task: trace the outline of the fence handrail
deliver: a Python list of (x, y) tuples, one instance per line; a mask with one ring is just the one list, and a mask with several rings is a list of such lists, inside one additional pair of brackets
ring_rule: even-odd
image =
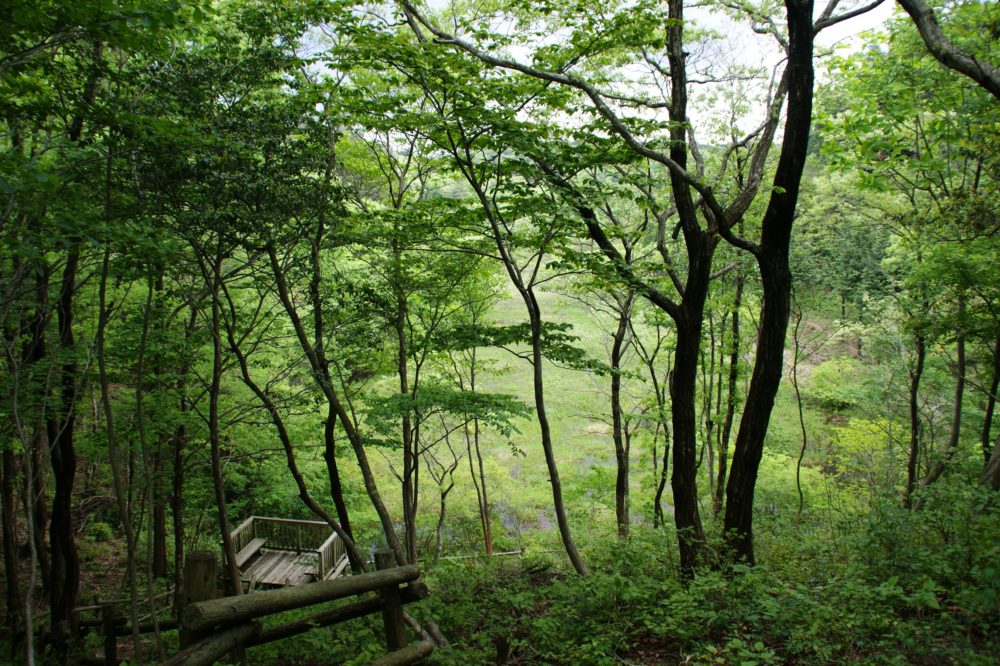
[(408, 565), (353, 576), (260, 592), (250, 595), (243, 595), (193, 603), (187, 606), (183, 613), (183, 625), (195, 631), (235, 624), (264, 615), (290, 610), (318, 603), (371, 592), (390, 586), (396, 586), (419, 579), (419, 571), (416, 566)]

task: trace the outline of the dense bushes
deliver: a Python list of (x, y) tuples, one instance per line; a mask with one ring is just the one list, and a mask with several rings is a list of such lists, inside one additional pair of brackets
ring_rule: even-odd
[(851, 531), (842, 532), (844, 521), (795, 537), (791, 527), (769, 560), (754, 569), (738, 564), (721, 571), (703, 570), (692, 582), (683, 585), (663, 558), (669, 534), (639, 529), (629, 541), (591, 544), (587, 552), (595, 574), (585, 579), (557, 570), (551, 562), (538, 558), (456, 563), (441, 561), (427, 571), (434, 595), (425, 603), (454, 645), (434, 653), (441, 664), (496, 663), (498, 653), (513, 663), (593, 664), (628, 663), (764, 664), (773, 663), (937, 663), (990, 664), (1000, 657), (1000, 579), (997, 575), (999, 511), (995, 499), (955, 481), (937, 487), (918, 514), (882, 506), (878, 513), (854, 515)]

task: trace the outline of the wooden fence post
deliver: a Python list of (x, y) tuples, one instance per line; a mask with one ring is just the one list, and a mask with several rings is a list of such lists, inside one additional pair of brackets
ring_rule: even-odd
[(104, 666), (118, 666), (116, 627), (116, 606), (112, 603), (103, 603), (101, 607), (102, 630), (104, 638)]
[[(379, 589), (378, 593), (383, 605), (382, 614), (388, 647), (391, 651), (403, 648), (407, 643), (403, 613), (403, 609), (398, 584)], [(396, 567), (396, 562), (393, 553), (386, 551), (381, 551), (375, 553), (375, 563), (378, 570), (388, 569)]]
[(184, 566), (184, 588), (180, 593), (182, 611), (179, 617), (180, 623), (180, 648), (185, 648), (193, 644), (202, 638), (206, 632), (195, 632), (185, 627), (183, 620), (183, 609), (190, 603), (209, 600), (216, 598), (216, 584), (218, 560), (216, 554), (211, 551), (193, 551), (187, 555)]

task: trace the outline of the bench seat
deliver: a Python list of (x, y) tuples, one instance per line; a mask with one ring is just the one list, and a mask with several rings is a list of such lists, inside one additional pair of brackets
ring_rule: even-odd
[(235, 555), (235, 563), (238, 568), (242, 568), (254, 555), (258, 553), (265, 543), (265, 538), (256, 538), (251, 541)]

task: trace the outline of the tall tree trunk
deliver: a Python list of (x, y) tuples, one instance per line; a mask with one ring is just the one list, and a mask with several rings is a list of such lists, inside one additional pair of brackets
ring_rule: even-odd
[[(491, 507), (489, 499), (484, 468), (483, 458), (480, 447), (480, 429), (478, 417), (473, 420), (472, 436), (470, 440), (468, 424), (465, 425), (465, 430), (469, 452), (470, 471), (474, 485), (476, 489), (485, 552), (489, 557), (494, 551), (491, 520)], [(478, 468), (478, 480), (477, 477), (477, 466)], [(473, 459), (474, 452), (475, 463)]]
[(49, 593), (51, 626), (55, 635), (63, 636), (68, 631), (71, 611), (76, 605), (79, 583), (79, 560), (76, 546), (72, 510), (72, 501), (77, 462), (74, 444), (78, 371), (74, 334), (74, 318), (73, 305), (80, 259), (80, 243), (74, 242), (68, 252), (56, 308), (59, 336), (59, 349), (63, 359), (60, 368), (59, 407), (54, 414), (50, 411), (46, 426), (49, 438), (51, 467), (53, 472), (54, 492), (49, 527), (51, 554), (51, 569)]
[[(47, 400), (50, 391), (48, 378), (41, 382), (42, 388), (39, 398), (41, 405), (34, 415), (33, 431), (26, 454), (31, 473), (24, 475), (25, 492), (24, 497), (26, 511), (31, 513), (32, 538), (36, 546), (40, 573), (43, 590), (48, 593), (51, 569), (48, 551), (45, 546), (44, 534), (48, 524), (47, 492), (48, 480), (42, 456), (49, 447), (45, 413), (48, 409)], [(49, 292), (50, 270), (45, 260), (39, 260), (34, 268), (35, 282), (34, 294), (35, 298), (34, 311), (30, 325), (30, 335), (22, 351), (23, 364), (30, 373), (33, 368), (36, 377), (42, 373), (49, 375), (48, 369), (41, 367), (47, 351), (46, 331), (50, 317)]]
[(998, 337), (994, 343), (993, 354), (993, 364), (992, 377), (987, 397), (987, 402), (981, 434), (981, 445), (984, 458), (984, 464), (988, 464), (991, 456), (991, 435), (993, 418), (997, 401), (998, 390), (1000, 392), (1000, 337)]
[(697, 372), (701, 333), (701, 317), (703, 310), (696, 302), (690, 276), (684, 304), (684, 314), (677, 322), (676, 354), (670, 386), (673, 438), (673, 466), (671, 480), (674, 508), (674, 520), (678, 538), (681, 568), (685, 575), (691, 575), (700, 564), (704, 539), (704, 532), (701, 524), (697, 488), (697, 441), (696, 394)]
[(783, 354), (790, 311), (791, 273), (789, 266), (790, 241), (801, 180), (807, 155), (810, 128), (814, 77), (812, 64), (814, 29), (812, 22), (813, 0), (786, 0), (788, 35), (788, 106), (783, 141), (769, 201), (762, 222), (761, 241), (755, 252), (763, 288), (763, 299), (756, 358), (743, 416), (736, 440), (728, 484), (724, 528), (728, 544), (736, 555), (750, 563), (754, 562), (752, 525), (755, 484), (774, 400), (783, 374)]
[(727, 477), (729, 444), (733, 426), (737, 399), (737, 389), (740, 343), (740, 314), (744, 284), (744, 277), (739, 273), (736, 283), (736, 289), (733, 307), (731, 314), (731, 333), (725, 418), (720, 433), (720, 442), (718, 460), (719, 471), (715, 491), (714, 509), (717, 517), (723, 507)]
[[(416, 512), (417, 492), (415, 478), (418, 462), (415, 449), (413, 426), (410, 413), (407, 411), (402, 414), (400, 425), (403, 451), (402, 489), (402, 498), (404, 529), (408, 561), (414, 564), (417, 560)], [(397, 372), (400, 396), (408, 396), (410, 392), (408, 369), (408, 357), (406, 327), (406, 300), (397, 283), (396, 310), (393, 322), (397, 337)], [(397, 263), (400, 258), (394, 240), (394, 252)], [(400, 271), (396, 268), (397, 280)]]
[[(224, 318), (229, 348), (236, 358), (239, 366), (244, 384), (251, 390), (267, 411), (276, 430), (285, 454), (287, 467), (296, 485), (301, 500), (315, 514), (329, 525), (343, 542), (354, 573), (363, 573), (366, 569), (365, 562), (348, 530), (315, 501), (308, 489), (303, 476), (298, 466), (292, 441), (284, 420), (276, 404), (271, 397), (252, 377), (248, 360), (237, 334), (236, 322), (237, 310), (235, 303), (227, 287), (222, 285), (228, 308), (228, 316)], [(328, 414), (326, 425), (327, 453), (328, 470), (336, 470), (335, 456), (329, 456), (327, 452), (332, 448), (335, 442), (332, 431), (335, 427), (336, 414)], [(331, 476), (332, 495), (344, 502), (338, 476)], [(347, 517), (346, 505), (344, 506), (342, 516)], [(337, 506), (338, 514), (342, 508)], [(332, 468), (329, 464), (332, 458)]]
[(16, 510), (14, 489), (17, 472), (17, 466), (12, 444), (8, 442), (3, 448), (0, 484), (0, 508), (2, 508), (2, 527), (5, 581), (6, 616), (5, 621), (10, 642), (10, 658), (13, 659), (21, 636), (22, 624), (21, 610), (23, 606), (18, 561), (18, 538), (16, 526)]
[(209, 270), (205, 276), (210, 281), (211, 293), (211, 320), (213, 349), (211, 383), (209, 389), (209, 417), (208, 421), (211, 455), (211, 469), (218, 517), (227, 569), (228, 583), (228, 595), (242, 595), (242, 578), (235, 557), (236, 553), (228, 513), (221, 459), (221, 443), (219, 423), (219, 401), (223, 369), (220, 295), (224, 254), (221, 239)]
[[(177, 427), (172, 437), (173, 465), (171, 480), (171, 513), (173, 521), (174, 563), (174, 590), (184, 589), (184, 577), (183, 573), (185, 557), (184, 478), (185, 451), (187, 443), (187, 430), (183, 421), (190, 410), (186, 389), (189, 370), (190, 355), (186, 354), (178, 371), (177, 388), (180, 396), (178, 409), (182, 422)], [(193, 304), (189, 306), (188, 320), (183, 334), (185, 352), (194, 333), (197, 323), (197, 309)], [(183, 595), (175, 595), (175, 614), (178, 618), (183, 606)]]
[[(324, 438), (325, 442), (324, 457), (327, 467), (331, 498), (333, 500), (339, 523), (348, 539), (353, 542), (354, 538), (339, 472), (339, 467), (336, 452), (336, 434), (337, 414), (329, 405), (324, 423)], [(362, 562), (352, 562), (352, 567), (358, 567)]]
[(926, 342), (922, 331), (918, 330), (915, 334), (916, 357), (914, 367), (910, 370), (909, 403), (910, 443), (907, 470), (907, 480), (904, 495), (904, 505), (908, 508), (912, 508), (912, 496), (917, 484), (918, 466), (920, 454), (921, 432), (921, 425), (919, 407), (919, 389), (923, 374), (926, 355)]
[(611, 390), (610, 394), (613, 438), (615, 448), (616, 470), (615, 502), (618, 536), (623, 539), (629, 535), (629, 454), (623, 431), (621, 395), (622, 365), (623, 356), (628, 346), (626, 339), (631, 315), (631, 307), (635, 295), (629, 292), (620, 304), (618, 325), (613, 336), (610, 358), (611, 364)]
[(563, 545), (574, 568), (581, 576), (591, 573), (579, 553), (571, 534), (562, 495), (562, 489), (553, 447), (544, 396), (543, 363), (541, 332), (541, 312), (535, 294), (528, 288), (519, 288), (528, 310), (531, 335), (533, 382), (533, 387), (536, 415), (540, 430), (541, 441), (553, 497), (553, 507)]

